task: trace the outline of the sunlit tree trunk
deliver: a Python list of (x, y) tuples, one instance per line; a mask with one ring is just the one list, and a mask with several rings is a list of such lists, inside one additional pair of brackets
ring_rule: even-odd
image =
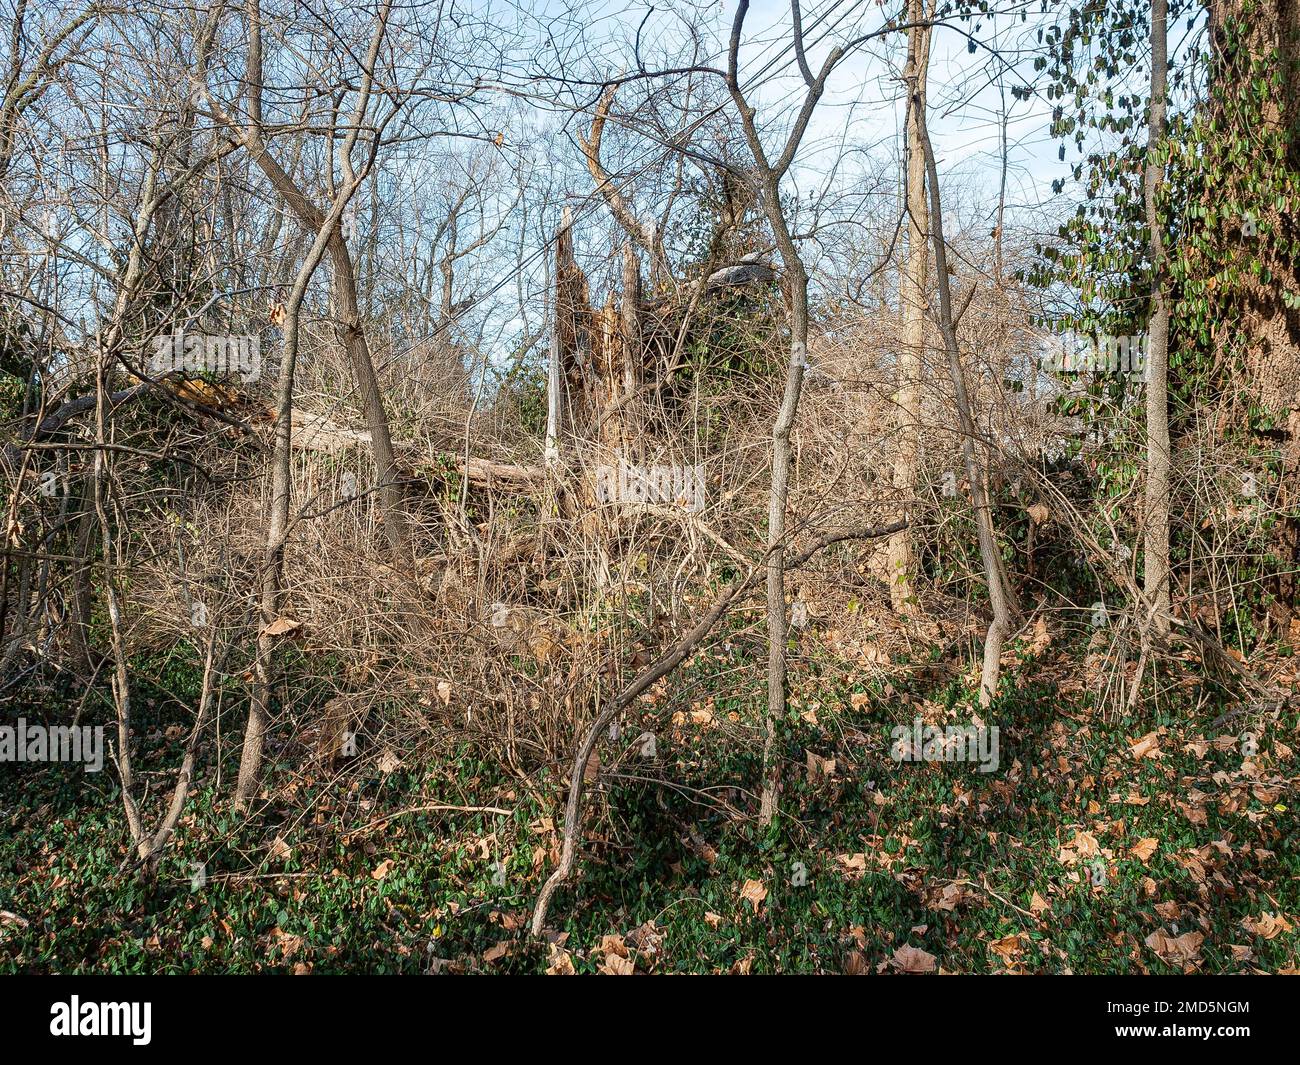
[(1168, 417), (1168, 358), (1169, 308), (1166, 287), (1166, 264), (1160, 220), (1156, 202), (1164, 171), (1161, 147), (1165, 134), (1167, 63), (1167, 0), (1153, 0), (1151, 19), (1151, 79), (1148, 148), (1143, 184), (1151, 270), (1151, 310), (1148, 328), (1146, 415), (1147, 476), (1145, 490), (1144, 570), (1144, 594), (1151, 612), (1150, 629), (1159, 636), (1169, 632), (1170, 610), (1170, 460)]
[[(924, 104), (931, 34), (930, 24), (924, 24), (925, 0), (908, 0), (908, 55), (904, 78), (909, 91), (905, 137), (905, 198), (907, 214), (907, 256), (900, 282), (901, 345), (898, 358), (897, 425), (897, 450), (894, 468), (894, 486), (906, 508), (914, 504), (920, 454), (920, 412), (924, 357), (929, 214), (925, 186), (925, 158), (919, 135), (919, 110)], [(888, 551), (891, 603), (896, 612), (914, 614), (916, 565), (912, 529), (908, 527), (890, 539)]]

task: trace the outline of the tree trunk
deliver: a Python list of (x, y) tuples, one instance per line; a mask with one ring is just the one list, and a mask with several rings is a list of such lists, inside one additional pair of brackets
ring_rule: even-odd
[(322, 259), (347, 197), (339, 200), (317, 236), (297, 276), (287, 303), (277, 391), (277, 402), (272, 461), (271, 504), (259, 584), (261, 621), (257, 638), (253, 686), (234, 798), (235, 810), (246, 811), (255, 796), (260, 779), (270, 710), (275, 636), (268, 635), (267, 629), (280, 615), (283, 581), (284, 555), (288, 532), (291, 489), (292, 419), (296, 363), (299, 341), (301, 307), (311, 278)]
[[(1291, 196), (1279, 203), (1270, 190), (1294, 184), (1294, 174), (1300, 170), (1300, 4), (1293, 0), (1210, 0), (1211, 59), (1211, 120), (1218, 122), (1227, 137), (1249, 140), (1257, 148), (1249, 178), (1258, 184), (1258, 214), (1282, 240), (1251, 242), (1250, 253), (1258, 255), (1270, 280), (1248, 274), (1240, 281), (1244, 289), (1237, 330), (1244, 353), (1244, 394), (1285, 424), (1285, 443), (1281, 449), (1280, 484), (1274, 507), (1278, 517), (1271, 539), (1270, 552), (1279, 560), (1265, 587), (1274, 599), (1268, 610), (1284, 631), (1294, 620), (1300, 599), (1300, 403), (1295, 400), (1294, 382), (1300, 374), (1300, 322), (1284, 300), (1284, 292), (1300, 290), (1300, 264), (1289, 252), (1288, 237), (1300, 228), (1300, 210)], [(1243, 115), (1215, 98), (1221, 91), (1229, 100), (1243, 91), (1242, 80), (1254, 65), (1271, 72), (1280, 61), (1282, 90), (1259, 101), (1259, 115)], [(1238, 23), (1246, 54), (1227, 53), (1228, 23)], [(1257, 150), (1270, 142), (1281, 149)], [(1240, 198), (1240, 189), (1228, 190)]]
[[(767, 825), (775, 815), (779, 785), (779, 772), (775, 757), (776, 735), (786, 711), (786, 654), (787, 622), (784, 592), (786, 516), (791, 458), (790, 437), (797, 413), (806, 361), (808, 330), (807, 275), (782, 219), (778, 241), (785, 263), (791, 296), (791, 341), (783, 400), (772, 430), (773, 446), (767, 545), (769, 550), (766, 579), (766, 600), (769, 657), (767, 674), (768, 702), (764, 725), (763, 758), (763, 782), (760, 811), (760, 825)], [(781, 211), (774, 187), (769, 193), (774, 213)]]
[(1169, 309), (1165, 286), (1166, 267), (1161, 225), (1155, 200), (1163, 178), (1162, 144), (1165, 134), (1167, 63), (1167, 0), (1153, 0), (1151, 16), (1151, 77), (1149, 133), (1143, 186), (1151, 268), (1151, 310), (1148, 331), (1146, 417), (1147, 445), (1147, 474), (1145, 490), (1144, 587), (1151, 631), (1160, 637), (1168, 633), (1170, 621), (1170, 460), (1168, 417), (1168, 355)]
[[(918, 112), (924, 101), (932, 27), (920, 24), (924, 17), (924, 0), (909, 0), (907, 20), (910, 24), (905, 80), (909, 94), (905, 138), (905, 196), (908, 221), (907, 256), (900, 283), (901, 345), (898, 362), (897, 425), (897, 451), (894, 467), (894, 489), (901, 497), (903, 507), (910, 511), (914, 504), (920, 454), (920, 408), (924, 361), (926, 292), (929, 223), (925, 183), (925, 157), (919, 138)], [(915, 590), (916, 565), (911, 526), (891, 538), (887, 553), (891, 603), (897, 613), (912, 614), (916, 613)]]
[(998, 551), (987, 489), (986, 463), (975, 448), (976, 428), (966, 387), (954, 322), (943, 228), (942, 207), (936, 165), (926, 125), (925, 100), (921, 93), (917, 114), (919, 138), (923, 149), (929, 182), (930, 228), (938, 286), (940, 326), (945, 345), (950, 376), (953, 386), (963, 444), (963, 458), (971, 493), (980, 551), (993, 617), (986, 634), (979, 699), (981, 707), (989, 707), (995, 694), (1000, 670), (1000, 657), (1003, 641), (1011, 632), (1019, 611)]
[(786, 516), (791, 459), (790, 438), (797, 414), (806, 362), (809, 332), (808, 275), (784, 215), (779, 183), (789, 169), (831, 73), (845, 53), (839, 45), (831, 49), (816, 77), (807, 63), (799, 0), (791, 0), (794, 52), (808, 91), (781, 154), (774, 163), (769, 160), (755, 122), (755, 112), (742, 91), (739, 78), (739, 55), (743, 25), (749, 9), (749, 0), (739, 0), (729, 42), (726, 84), (742, 125), (764, 201), (763, 205), (783, 262), (790, 303), (790, 345), (783, 399), (772, 429), (773, 444), (767, 544), (766, 597), (768, 653), (768, 699), (764, 722), (763, 775), (759, 823), (768, 826), (776, 812), (780, 774), (776, 756), (776, 736), (786, 712), (786, 650), (787, 628), (784, 591)]
[(357, 382), (362, 412), (370, 435), (377, 475), (384, 531), (395, 562), (402, 566), (412, 561), (409, 528), (388, 418), (383, 402), (358, 304), (355, 268), (348, 248), (340, 233), (335, 232), (329, 246), (332, 266), (338, 337), (350, 360)]

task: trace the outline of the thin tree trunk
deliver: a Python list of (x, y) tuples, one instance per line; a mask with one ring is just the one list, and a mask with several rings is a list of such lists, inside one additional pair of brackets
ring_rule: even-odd
[[(778, 243), (785, 262), (791, 294), (791, 342), (783, 401), (772, 430), (773, 445), (767, 545), (766, 603), (769, 653), (767, 675), (768, 701), (764, 724), (763, 757), (763, 779), (759, 824), (767, 826), (775, 815), (779, 788), (779, 771), (775, 755), (777, 730), (786, 713), (786, 655), (787, 623), (784, 592), (786, 517), (791, 459), (790, 436), (797, 413), (806, 361), (808, 330), (807, 276), (782, 218)], [(779, 216), (780, 208), (774, 187), (769, 193)]]
[(114, 668), (112, 684), (117, 721), (117, 740), (116, 763), (119, 774), (123, 806), (132, 843), (142, 856), (147, 848), (142, 822), (134, 796), (134, 779), (131, 757), (131, 692), (126, 650), (122, 628), (121, 603), (117, 576), (116, 541), (107, 510), (108, 467), (106, 406), (108, 363), (107, 349), (101, 345), (97, 351), (96, 392), (96, 448), (93, 459), (92, 478), (94, 505), (100, 527), (104, 565), (104, 587)]
[(358, 305), (356, 275), (351, 255), (341, 235), (336, 232), (330, 242), (336, 312), (338, 316), (337, 334), (350, 360), (357, 382), (362, 411), (372, 442), (372, 450), (377, 472), (385, 535), (396, 562), (400, 565), (412, 561), (410, 536), (400, 476), (392, 440), (389, 420), (385, 409)]
[(799, 2), (791, 0), (794, 52), (808, 91), (778, 160), (770, 162), (755, 123), (755, 112), (742, 91), (739, 79), (740, 40), (750, 0), (739, 0), (730, 35), (726, 81), (754, 162), (767, 217), (784, 265), (790, 303), (790, 345), (783, 400), (772, 429), (772, 470), (769, 504), (766, 587), (768, 653), (768, 698), (764, 722), (762, 786), (759, 823), (768, 826), (776, 812), (780, 775), (776, 757), (777, 731), (786, 714), (786, 652), (787, 624), (784, 591), (786, 516), (791, 459), (790, 438), (797, 414), (806, 362), (809, 331), (808, 300), (808, 275), (786, 221), (780, 194), (780, 181), (790, 167), (832, 70), (845, 53), (836, 45), (827, 56), (815, 77), (807, 63)]
[(976, 429), (962, 368), (954, 321), (943, 227), (942, 207), (936, 165), (926, 123), (924, 93), (917, 111), (919, 132), (929, 181), (930, 228), (939, 297), (939, 316), (955, 398), (963, 444), (963, 456), (967, 477), (970, 484), (979, 545), (993, 616), (985, 641), (979, 701), (982, 707), (989, 707), (995, 694), (1000, 670), (1000, 657), (1003, 641), (1011, 633), (1019, 608), (1008, 582), (997, 547), (987, 489), (986, 464), (975, 447)]
[(178, 824), (186, 802), (194, 771), (198, 741), (206, 722), (213, 695), (214, 666), (217, 629), (214, 623), (209, 630), (199, 705), (194, 726), (189, 737), (167, 811), (147, 848), (142, 854), (142, 859), (150, 873), (154, 872), (162, 852)]
[(1005, 91), (1000, 88), (1002, 92), (1002, 108), (999, 118), (999, 137), (1000, 169), (999, 190), (994, 233), (995, 266), (994, 280), (999, 292), (1003, 283), (1004, 267), (1003, 244), (1009, 157), (1008, 140), (1009, 108), (1005, 100)]
[(234, 799), (236, 810), (247, 810), (259, 786), (269, 715), (276, 638), (266, 630), (280, 615), (291, 489), (292, 413), (301, 310), (309, 281), (328, 249), (334, 268), (334, 288), (341, 338), (353, 364), (371, 437), (378, 474), (386, 535), (398, 565), (410, 562), (405, 516), (387, 417), (383, 407), (357, 305), (355, 271), (339, 226), (343, 214), (368, 174), (378, 143), (372, 144), (370, 158), (358, 173), (350, 158), (369, 104), (374, 69), (385, 32), (390, 5), (384, 4), (377, 17), (364, 64), (364, 73), (349, 128), (339, 152), (345, 183), (325, 213), (312, 203), (271, 155), (263, 137), (262, 100), (263, 56), (260, 0), (247, 0), (249, 35), (247, 109), (248, 121), (242, 129), (214, 102), (209, 100), (216, 118), (237, 133), (255, 162), (305, 227), (316, 232), (286, 304), (272, 463), (272, 494), (260, 582), (261, 624), (257, 640), (253, 688)]
[(234, 798), (235, 810), (246, 811), (256, 793), (260, 777), (269, 718), (275, 637), (266, 630), (280, 616), (285, 548), (288, 533), (291, 490), (292, 418), (296, 364), (299, 345), (301, 307), (312, 275), (322, 260), (335, 227), (355, 184), (347, 197), (339, 199), (320, 230), (296, 278), (285, 308), (284, 335), (277, 388), (277, 403), (273, 442), (271, 504), (260, 577), (260, 602), (261, 622), (257, 639), (253, 687)]
[[(555, 305), (552, 309), (551, 337), (548, 348), (547, 405), (547, 421), (544, 440), (544, 464), (549, 468), (559, 464), (563, 410), (562, 395), (563, 391), (562, 358), (560, 331), (561, 304), (559, 283), (560, 269), (557, 260), (555, 284), (548, 286), (548, 291), (552, 291)], [(565, 206), (556, 243), (558, 249), (561, 243), (561, 237), (571, 227), (571, 215), (569, 208)]]
[[(925, 155), (919, 140), (918, 111), (924, 104), (932, 26), (924, 23), (924, 0), (908, 0), (908, 54), (905, 75), (909, 96), (905, 134), (905, 197), (908, 220), (907, 257), (900, 283), (901, 345), (898, 362), (897, 425), (898, 432), (893, 484), (908, 509), (913, 506), (918, 474), (920, 447), (920, 403), (924, 361), (926, 286), (928, 259), (927, 235), (929, 226), (925, 182)], [(910, 526), (890, 539), (887, 556), (891, 603), (897, 613), (912, 614), (916, 613), (915, 586), (916, 566), (912, 530)]]
[(641, 289), (638, 257), (633, 242), (624, 243), (622, 266), (622, 299), (620, 321), (623, 351), (621, 397), (626, 401), (618, 416), (618, 432), (621, 437), (623, 453), (630, 455), (641, 446), (643, 428), (638, 405), (635, 398), (643, 385), (644, 358), (641, 329), (640, 310)]
[(1149, 232), (1151, 272), (1151, 311), (1148, 330), (1146, 416), (1147, 438), (1147, 476), (1145, 490), (1144, 593), (1150, 612), (1151, 630), (1160, 638), (1170, 631), (1170, 459), (1168, 417), (1168, 355), (1169, 309), (1165, 288), (1166, 263), (1156, 199), (1163, 177), (1162, 143), (1165, 135), (1167, 71), (1167, 0), (1153, 0), (1151, 16), (1151, 93), (1148, 144), (1143, 184), (1146, 220)]

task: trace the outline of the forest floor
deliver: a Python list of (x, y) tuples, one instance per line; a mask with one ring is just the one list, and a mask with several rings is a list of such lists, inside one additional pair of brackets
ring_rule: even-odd
[[(580, 878), (554, 897), (546, 941), (529, 940), (526, 919), (558, 852), (559, 768), (512, 776), (464, 744), (418, 766), (385, 758), (328, 781), (296, 777), (286, 748), (260, 815), (244, 820), (229, 809), (237, 745), (226, 735), (222, 778), (207, 764), (155, 880), (119, 871), (128, 850), (114, 769), (90, 775), (77, 766), (5, 765), (0, 779), (0, 971), (129, 972), (959, 972), (963, 973), (1294, 972), (1300, 919), (1300, 861), (1295, 800), (1298, 713), (1216, 705), (1188, 689), (1183, 704), (1119, 716), (1092, 709), (1064, 649), (1011, 666), (987, 722), (999, 725), (999, 771), (983, 774), (977, 764), (894, 761), (889, 755), (893, 727), (970, 720), (968, 680), (923, 661), (902, 680), (853, 682), (863, 672), (820, 636), (808, 633), (794, 658), (781, 817), (765, 831), (755, 825), (757, 688), (734, 682), (735, 645), (698, 655), (643, 704), (646, 722), (659, 722), (653, 759), (637, 748), (603, 766), (591, 787)], [(188, 716), (141, 697), (135, 770), (157, 796), (169, 793)], [(414, 810), (430, 805), (498, 808), (506, 813)], [(624, 722), (625, 743), (649, 725)]]

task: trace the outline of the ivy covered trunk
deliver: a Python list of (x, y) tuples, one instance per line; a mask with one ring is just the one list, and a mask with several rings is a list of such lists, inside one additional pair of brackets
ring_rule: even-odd
[(1245, 431), (1252, 450), (1275, 453), (1280, 475), (1278, 509), (1283, 515), (1272, 534), (1272, 617), (1283, 627), (1293, 620), (1300, 579), (1300, 406), (1295, 383), (1300, 379), (1300, 0), (1210, 0), (1210, 28), (1212, 45), (1211, 92), (1206, 134), (1220, 145), (1206, 168), (1206, 199), (1239, 207), (1240, 248), (1249, 252), (1249, 268), (1234, 272), (1207, 313), (1223, 316), (1220, 338), (1237, 349), (1231, 355), (1243, 372), (1243, 393), (1250, 403), (1243, 412), (1236, 403), (1228, 423)]

